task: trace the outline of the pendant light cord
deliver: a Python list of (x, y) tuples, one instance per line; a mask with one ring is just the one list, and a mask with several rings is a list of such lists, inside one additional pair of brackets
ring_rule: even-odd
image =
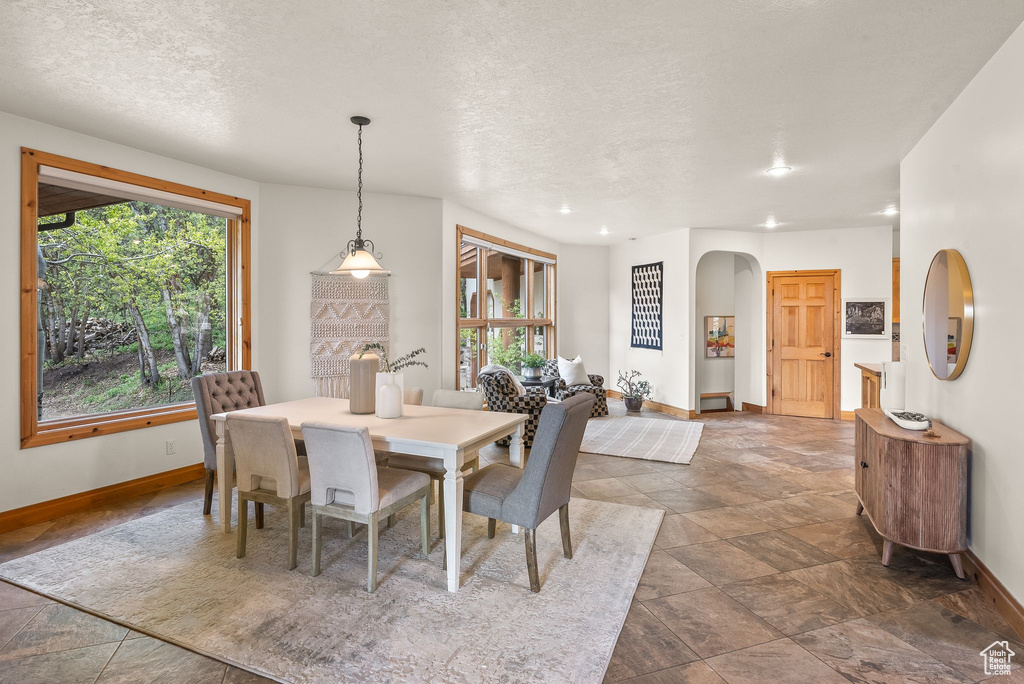
[(362, 202), (361, 194), (362, 190), (362, 176), (363, 166), (362, 143), (362, 130), (363, 126), (359, 124), (358, 129), (358, 178), (357, 197), (358, 201), (357, 222), (357, 239), (361, 239), (361, 224)]

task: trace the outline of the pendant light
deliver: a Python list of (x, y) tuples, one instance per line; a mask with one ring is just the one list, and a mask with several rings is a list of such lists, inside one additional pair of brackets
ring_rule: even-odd
[(385, 270), (376, 259), (383, 258), (381, 254), (373, 255), (375, 248), (373, 242), (362, 238), (361, 225), (362, 201), (361, 195), (362, 189), (362, 169), (363, 165), (362, 148), (362, 127), (370, 124), (370, 119), (362, 116), (354, 116), (349, 120), (358, 127), (358, 147), (359, 155), (357, 196), (358, 200), (357, 231), (355, 239), (349, 241), (344, 259), (338, 268), (330, 272), (333, 275), (350, 275), (358, 279), (363, 279), (372, 274), (377, 275), (390, 275), (390, 271)]

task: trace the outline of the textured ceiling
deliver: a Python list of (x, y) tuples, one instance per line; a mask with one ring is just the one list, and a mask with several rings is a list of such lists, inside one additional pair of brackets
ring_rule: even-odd
[[(877, 212), (899, 199), (898, 162), (1024, 18), (1022, 0), (699, 0), (511, 1), (485, 0), (340, 2), (335, 0), (4, 0), (0, 5), (0, 110), (260, 181), (353, 189), (355, 131), (347, 117), (364, 113), (375, 121), (364, 133), (366, 187), (373, 191), (442, 197), (563, 241), (599, 243), (686, 227), (756, 230), (772, 214), (786, 231), (890, 223)], [(795, 171), (775, 180), (762, 173), (778, 156)], [(596, 234), (603, 224), (613, 233), (605, 238)]]

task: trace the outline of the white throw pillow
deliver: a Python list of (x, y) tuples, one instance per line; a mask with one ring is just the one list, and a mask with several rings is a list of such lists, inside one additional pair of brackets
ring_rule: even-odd
[(592, 385), (580, 356), (578, 356), (573, 360), (569, 360), (558, 356), (558, 369), (560, 377), (563, 379), (567, 386), (582, 385)]

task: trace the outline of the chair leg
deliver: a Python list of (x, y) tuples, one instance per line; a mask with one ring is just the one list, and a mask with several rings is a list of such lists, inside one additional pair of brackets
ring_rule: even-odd
[(529, 577), (531, 591), (535, 593), (540, 592), (540, 587), (537, 563), (535, 530), (524, 530), (524, 536), (526, 551), (526, 555)]
[(496, 519), (492, 518), (488, 518), (487, 538), (492, 540), (495, 536), (496, 523)]
[(439, 530), (439, 539), (445, 539), (445, 512), (444, 485), (443, 481), (439, 481), (438, 490), (438, 508)]
[(346, 521), (347, 533), (349, 539), (353, 538), (355, 534), (355, 524), (351, 521)]
[(572, 559), (573, 555), (570, 532), (569, 525), (569, 519), (568, 502), (559, 508), (559, 515), (564, 558)]
[(254, 502), (255, 509), (256, 527), (258, 529), (264, 529), (264, 504), (260, 502)]
[(244, 558), (246, 551), (246, 544), (248, 513), (248, 501), (242, 497), (240, 492), (238, 498), (238, 522), (236, 558)]
[(421, 536), (422, 550), (425, 555), (430, 553), (430, 507), (427, 494), (421, 500)]
[(312, 534), (313, 556), (313, 576), (318, 576), (320, 573), (320, 568), (322, 544), (322, 516), (314, 511), (312, 518)]
[(299, 504), (299, 523), (300, 527), (305, 528), (306, 524), (306, 517), (305, 513), (306, 507), (305, 501)]
[(297, 556), (298, 536), (300, 503), (294, 499), (289, 499), (288, 503), (289, 531), (288, 543), (289, 545), (289, 570), (293, 570), (297, 565)]
[(387, 518), (387, 526), (389, 529), (394, 527), (396, 520), (397, 514), (392, 512)]
[(210, 515), (211, 513), (212, 502), (215, 480), (215, 470), (207, 469), (206, 474), (203, 513), (203, 515)]
[(378, 524), (377, 513), (372, 513), (367, 523), (368, 563), (368, 575), (367, 588), (369, 593), (373, 593), (376, 589), (377, 585), (377, 567), (378, 545)]

